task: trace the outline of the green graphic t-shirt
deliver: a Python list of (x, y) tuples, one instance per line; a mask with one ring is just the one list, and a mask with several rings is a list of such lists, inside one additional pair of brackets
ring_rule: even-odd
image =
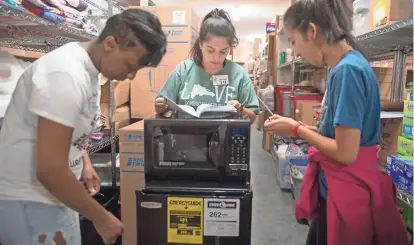
[(218, 85), (213, 85), (213, 76), (207, 73), (192, 60), (185, 60), (178, 65), (159, 92), (158, 97), (166, 97), (180, 105), (187, 105), (192, 106), (195, 110), (200, 104), (226, 105), (229, 100), (238, 100), (242, 105), (258, 114), (259, 110), (259, 106), (257, 97), (250, 79), (248, 75), (241, 66), (226, 59), (224, 68), (219, 72), (213, 75), (228, 75), (228, 84)]

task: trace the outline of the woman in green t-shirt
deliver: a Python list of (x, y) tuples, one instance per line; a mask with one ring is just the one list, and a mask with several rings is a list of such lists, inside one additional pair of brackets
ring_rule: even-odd
[(252, 122), (259, 111), (258, 100), (253, 88), (251, 81), (248, 75), (241, 66), (226, 59), (231, 49), (236, 47), (238, 43), (235, 29), (228, 15), (224, 10), (214, 9), (204, 17), (201, 26), (199, 37), (196, 41), (191, 52), (191, 59), (183, 61), (177, 66), (161, 89), (155, 101), (155, 109), (158, 114), (164, 114), (170, 111), (163, 98), (167, 98), (180, 105), (187, 105), (191, 106), (195, 109), (202, 104), (222, 105), (231, 104), (240, 112), (245, 116), (248, 116)]

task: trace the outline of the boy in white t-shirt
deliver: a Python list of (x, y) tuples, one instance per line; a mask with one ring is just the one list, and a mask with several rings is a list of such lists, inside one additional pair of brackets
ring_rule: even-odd
[[(108, 19), (105, 27), (97, 39), (88, 43), (69, 43), (45, 55), (28, 67), (19, 80), (6, 113), (0, 134), (0, 243), (4, 245), (32, 245), (36, 244), (81, 245), (78, 212), (90, 219), (105, 243), (112, 244), (122, 232), (122, 223), (105, 209), (90, 196), (99, 191), (99, 177), (93, 168), (85, 149), (90, 136), (99, 117), (99, 80), (98, 76), (101, 72), (107, 78), (117, 80), (133, 79), (140, 68), (151, 66), (157, 66), (166, 52), (166, 38), (158, 19), (154, 14), (138, 9), (129, 9)], [(77, 180), (82, 176), (88, 190)]]

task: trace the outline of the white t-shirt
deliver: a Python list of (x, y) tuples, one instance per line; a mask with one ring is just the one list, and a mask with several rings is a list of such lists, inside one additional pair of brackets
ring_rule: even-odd
[(99, 118), (99, 73), (93, 64), (85, 49), (81, 47), (79, 43), (74, 42), (65, 45), (47, 54), (36, 61), (24, 71), (18, 82), (5, 116), (0, 134), (0, 199), (7, 200), (20, 200), (35, 201), (49, 204), (62, 205), (44, 187), (37, 179), (35, 166), (36, 156), (37, 127), (38, 117), (43, 117), (66, 126), (74, 128), (69, 156), (69, 166), (79, 180), (83, 166), (82, 157), (85, 153), (86, 146)]

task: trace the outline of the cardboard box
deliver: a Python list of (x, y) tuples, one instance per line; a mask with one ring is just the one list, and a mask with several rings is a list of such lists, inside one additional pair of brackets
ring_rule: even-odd
[(316, 113), (314, 109), (316, 107), (320, 107), (322, 102), (318, 101), (307, 101), (301, 100), (296, 102), (296, 108), (295, 117), (297, 121), (300, 121), (307, 125), (312, 126), (316, 126), (316, 124), (317, 120), (313, 119), (316, 117)]
[[(129, 79), (124, 81), (113, 81), (114, 95), (115, 108), (116, 107), (118, 107), (130, 101), (130, 83)], [(110, 83), (109, 82), (105, 82), (101, 87), (101, 96), (100, 103), (104, 103), (109, 104), (110, 102), (110, 96), (109, 98), (110, 92), (110, 86), (109, 88)]]
[(397, 189), (402, 191), (408, 194), (413, 195), (413, 166), (412, 161), (399, 156), (394, 155), (390, 155), (387, 159), (387, 167), (386, 171), (392, 178), (395, 184)]
[(380, 144), (381, 148), (379, 154), (379, 168), (385, 170), (387, 166), (387, 158), (389, 155), (396, 154), (397, 152), (398, 138), (401, 134), (402, 122), (402, 118), (396, 118), (392, 119), (381, 119), (382, 128), (382, 132)]
[(257, 130), (262, 130), (264, 125), (265, 117), (265, 113), (266, 112), (262, 111), (259, 113), (260, 114), (256, 116), (256, 126)]
[(369, 17), (369, 24), (370, 30), (374, 30), (391, 24), (398, 21), (407, 19), (412, 18), (413, 14), (413, 2), (408, 0), (371, 0), (369, 10), (370, 10)]
[(169, 77), (170, 73), (174, 70), (179, 63), (189, 58), (190, 51), (195, 41), (198, 37), (199, 23), (199, 19), (191, 8), (187, 7), (171, 6), (140, 6), (131, 8), (141, 8), (152, 12), (158, 16), (161, 22), (163, 30), (167, 34), (168, 42), (167, 52), (160, 64), (157, 68), (146, 68), (139, 71), (136, 76), (131, 82), (131, 118), (147, 118), (155, 114), (154, 101), (156, 96), (161, 88)]
[(413, 118), (405, 117), (403, 118), (402, 127), (402, 133), (401, 135), (406, 138), (413, 139)]
[(123, 244), (130, 245), (136, 245), (137, 243), (136, 196), (135, 191), (145, 186), (144, 159), (144, 122), (143, 120), (125, 127), (119, 130), (120, 156), (120, 189), (121, 195), (120, 199), (121, 203), (121, 218), (124, 225)]
[[(117, 131), (121, 128), (126, 126), (129, 125), (130, 121), (130, 108), (128, 104), (124, 104), (126, 105), (122, 105), (115, 109), (114, 117), (115, 125), (115, 130)], [(101, 103), (100, 107), (101, 109), (101, 114), (106, 118), (105, 122), (106, 126), (106, 130), (110, 128), (110, 123), (109, 112), (110, 112), (109, 108), (109, 104), (105, 103)]]
[(413, 146), (414, 148), (413, 140), (405, 138), (401, 136), (398, 137), (398, 142), (397, 151), (398, 155), (412, 158), (413, 156)]
[(410, 100), (405, 100), (404, 103), (404, 116), (406, 117), (413, 118), (414, 116), (414, 101)]

